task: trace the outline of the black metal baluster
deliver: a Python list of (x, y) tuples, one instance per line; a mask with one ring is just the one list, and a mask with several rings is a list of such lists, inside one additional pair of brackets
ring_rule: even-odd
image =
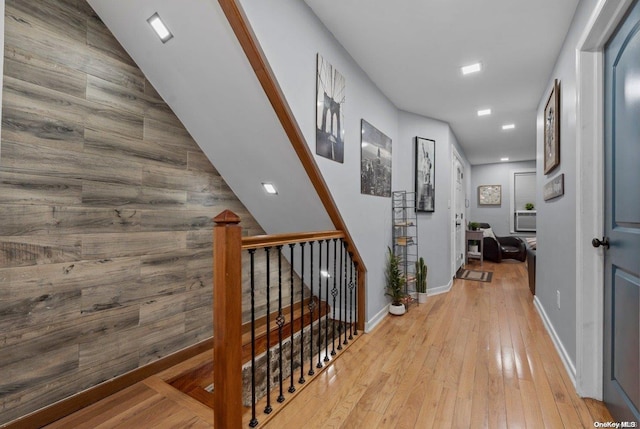
[(347, 322), (348, 324), (347, 315), (348, 307), (347, 303), (348, 293), (347, 294), (348, 286), (347, 266), (348, 260), (347, 258), (348, 254), (346, 241), (342, 240), (344, 255), (344, 269), (343, 273), (344, 283), (343, 281), (344, 288), (343, 301), (344, 305), (343, 306), (345, 311), (343, 324), (344, 328), (344, 337), (343, 344), (346, 345), (348, 344), (347, 335)]
[[(330, 239), (325, 240), (326, 244), (326, 272), (325, 293), (325, 297), (328, 305), (329, 297), (329, 271)], [(329, 316), (329, 312), (327, 308), (325, 322), (326, 320), (325, 327), (325, 354), (324, 361), (326, 362), (330, 360), (328, 356), (328, 332)]]
[(304, 372), (304, 309), (304, 285), (305, 263), (305, 242), (300, 243), (301, 253), (301, 280), (300, 284), (301, 290), (301, 320), (300, 327), (301, 325), (300, 342), (300, 377), (298, 381), (301, 384), (305, 383)]
[(251, 380), (252, 410), (252, 418), (249, 423), (250, 427), (255, 427), (258, 425), (258, 421), (256, 417), (256, 397), (255, 374), (256, 367), (255, 360), (255, 289), (254, 266), (254, 259), (255, 249), (249, 249), (250, 259), (250, 288), (251, 310), (251, 372), (252, 376)]
[(279, 395), (277, 400), (280, 404), (286, 400), (283, 394), (283, 377), (282, 332), (285, 321), (282, 311), (282, 249), (282, 245), (277, 246), (278, 252), (278, 316), (276, 320), (278, 327), (279, 351)]
[(353, 290), (354, 286), (353, 279), (353, 254), (349, 251), (349, 268), (350, 272), (349, 279), (350, 277), (349, 284), (349, 339), (353, 339), (353, 318), (354, 320), (353, 313), (354, 310), (353, 305)]
[(314, 272), (313, 268), (314, 260), (314, 241), (310, 241), (310, 278), (309, 282), (310, 286), (310, 299), (309, 303), (310, 319), (310, 346), (309, 351), (310, 363), (310, 367), (308, 373), (309, 377), (310, 376), (314, 375), (313, 362), (313, 329), (314, 315), (315, 305), (313, 283), (313, 276)]
[[(339, 290), (336, 290), (336, 294), (338, 295), (338, 302), (340, 303), (342, 296), (343, 269), (343, 252), (342, 239), (340, 239), (341, 244), (340, 247), (340, 255), (339, 262), (340, 260), (339, 277), (338, 283), (339, 285)], [(341, 335), (342, 337), (342, 304), (339, 308), (338, 327), (338, 345), (337, 350), (342, 350)]]
[(318, 243), (319, 254), (318, 261), (319, 261), (318, 268), (318, 361), (315, 367), (319, 369), (324, 366), (321, 361), (321, 352), (322, 334), (321, 327), (322, 318), (320, 313), (322, 306), (322, 268), (322, 240), (319, 240)]
[(358, 274), (357, 267), (358, 267), (357, 263), (354, 263), (355, 274), (354, 285), (354, 335), (358, 335), (357, 327), (358, 319), (358, 315), (357, 311), (358, 307), (358, 298), (357, 300), (358, 294), (357, 296), (358, 291), (357, 287), (358, 281)]
[(290, 250), (290, 328), (291, 332), (290, 343), (291, 350), (290, 351), (290, 382), (289, 393), (294, 393), (296, 389), (294, 385), (294, 319), (293, 321), (294, 313), (293, 309), (294, 307), (294, 244), (289, 244)]
[(332, 321), (332, 349), (331, 354), (332, 356), (336, 354), (335, 347), (335, 331), (336, 309), (336, 299), (338, 292), (336, 283), (337, 279), (336, 269), (337, 261), (337, 239), (333, 239), (333, 285), (331, 293), (333, 298), (333, 303), (332, 314), (333, 312)]
[(266, 400), (267, 402), (264, 411), (265, 414), (269, 414), (272, 412), (270, 388), (271, 376), (270, 342), (270, 247), (265, 247), (266, 267), (266, 390)]

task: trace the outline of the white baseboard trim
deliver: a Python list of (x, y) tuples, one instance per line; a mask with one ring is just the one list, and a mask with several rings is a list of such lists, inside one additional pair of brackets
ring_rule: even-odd
[(576, 368), (553, 326), (537, 296), (534, 296), (534, 305), (542, 320), (546, 329), (550, 336), (568, 374), (575, 389), (577, 385), (576, 378)]
[[(388, 307), (386, 304), (372, 319), (365, 323), (365, 333), (370, 333), (388, 314)], [(434, 288), (428, 288), (426, 293), (430, 296), (449, 292), (452, 287), (453, 283), (453, 279), (451, 279), (447, 285), (441, 286)]]
[(372, 319), (365, 323), (365, 333), (370, 333), (388, 314), (388, 305), (385, 305)]
[(428, 296), (430, 296), (449, 292), (451, 290), (453, 283), (453, 279), (451, 279), (447, 285), (441, 286), (433, 288), (428, 288), (427, 291)]

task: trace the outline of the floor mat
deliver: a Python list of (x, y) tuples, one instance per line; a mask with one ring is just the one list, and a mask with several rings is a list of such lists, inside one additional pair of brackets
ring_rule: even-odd
[(468, 270), (460, 268), (456, 274), (456, 278), (467, 280), (486, 282), (491, 282), (492, 278), (492, 272), (482, 271)]

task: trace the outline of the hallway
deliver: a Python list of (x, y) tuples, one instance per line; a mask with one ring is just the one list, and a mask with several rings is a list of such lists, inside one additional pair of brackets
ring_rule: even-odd
[[(294, 427), (427, 428), (435, 427), (474, 428), (528, 427), (567, 428), (593, 427), (593, 421), (610, 421), (611, 417), (602, 403), (578, 397), (536, 310), (526, 282), (525, 264), (507, 261), (500, 264), (485, 262), (483, 269), (494, 272), (492, 283), (456, 280), (450, 293), (430, 297), (427, 305), (415, 306), (403, 317), (387, 317), (373, 332), (354, 344), (352, 350), (336, 362), (334, 371), (325, 374), (299, 396), (299, 405), (286, 409), (267, 426), (275, 428)], [(477, 262), (471, 269), (482, 269)]]
[[(485, 262), (482, 269), (494, 272), (491, 283), (456, 280), (450, 293), (430, 297), (427, 304), (413, 307), (402, 317), (386, 317), (372, 333), (362, 336), (328, 369), (299, 393), (292, 404), (273, 417), (264, 428), (424, 428), (438, 427), (467, 428), (525, 428), (569, 428), (592, 427), (595, 421), (608, 422), (612, 418), (602, 403), (578, 397), (533, 304), (526, 280), (525, 263), (505, 262), (498, 264)], [(123, 428), (135, 421), (137, 427), (177, 427), (188, 423), (190, 427), (209, 427), (211, 411), (162, 382), (155, 376), (131, 388), (58, 422), (50, 427), (79, 427)], [(471, 268), (480, 269), (476, 262)]]

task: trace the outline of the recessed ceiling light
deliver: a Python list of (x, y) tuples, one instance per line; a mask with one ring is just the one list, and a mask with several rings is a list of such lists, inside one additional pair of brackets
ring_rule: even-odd
[(483, 110), (478, 110), (477, 113), (478, 116), (483, 116), (490, 115), (491, 113), (491, 109), (481, 109)]
[(504, 157), (500, 158), (500, 161), (507, 161), (510, 159), (507, 157)]
[(321, 276), (328, 278), (331, 277), (329, 273), (325, 270), (321, 270)]
[(275, 187), (272, 183), (262, 183), (262, 185), (267, 193), (273, 195), (277, 194), (278, 193), (276, 188)]
[(150, 17), (147, 21), (151, 26), (163, 43), (165, 43), (173, 37), (173, 35), (161, 19), (157, 12)]
[(513, 129), (515, 128), (515, 124), (507, 124), (502, 126), (502, 130), (508, 130)]
[(461, 67), (461, 68), (463, 75), (465, 75), (481, 71), (482, 65), (481, 67), (481, 63), (477, 62), (479, 63), (476, 63)]

